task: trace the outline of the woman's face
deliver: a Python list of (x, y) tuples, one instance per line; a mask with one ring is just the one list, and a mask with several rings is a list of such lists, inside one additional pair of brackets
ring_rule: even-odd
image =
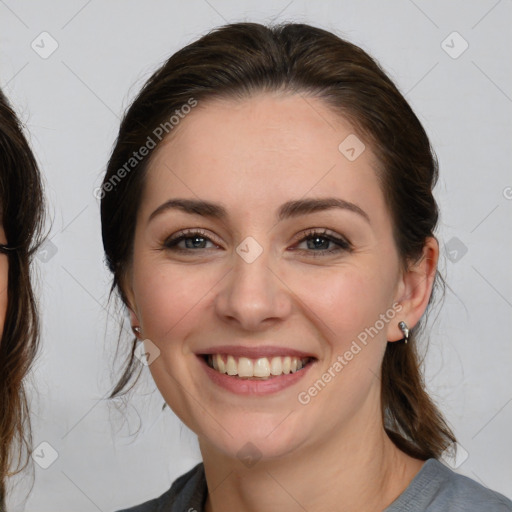
[[(7, 308), (8, 294), (8, 258), (6, 254), (0, 252), (0, 341), (2, 336), (5, 319), (6, 312)], [(0, 225), (0, 244), (6, 244), (7, 242), (3, 226)]]
[[(137, 220), (132, 263), (124, 285), (133, 311), (132, 321), (141, 327), (147, 351), (155, 357), (149, 368), (163, 397), (179, 417), (211, 448), (233, 457), (250, 441), (266, 457), (277, 457), (340, 435), (350, 429), (380, 421), (380, 367), (387, 340), (401, 339), (398, 327), (404, 285), (389, 213), (375, 171), (375, 159), (368, 145), (365, 150), (350, 124), (334, 114), (320, 99), (262, 94), (243, 101), (217, 101), (199, 105), (176, 128), (172, 138), (159, 148), (150, 166)], [(219, 353), (231, 372), (287, 372), (285, 355), (314, 358), (297, 373), (255, 379), (224, 375), (206, 365), (203, 354)], [(175, 199), (213, 203), (216, 208), (179, 208), (167, 202)], [(306, 201), (336, 199), (339, 207), (307, 208)], [(186, 230), (187, 238), (175, 241)]]

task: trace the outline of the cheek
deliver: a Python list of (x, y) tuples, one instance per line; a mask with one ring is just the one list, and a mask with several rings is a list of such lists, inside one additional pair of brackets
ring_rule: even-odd
[(210, 294), (213, 290), (218, 279), (216, 272), (202, 272), (192, 266), (178, 266), (174, 264), (147, 261), (142, 262), (138, 267), (134, 266), (133, 281), (134, 291), (140, 322), (145, 336), (157, 344), (174, 339), (181, 340), (188, 326), (197, 323), (199, 314), (211, 299)]
[(316, 326), (322, 327), (325, 338), (331, 340), (332, 348), (341, 348), (348, 344), (367, 328), (374, 325), (381, 315), (390, 307), (392, 300), (393, 282), (379, 272), (372, 271), (373, 264), (369, 265), (348, 265), (339, 267), (299, 273), (293, 277), (289, 276), (290, 287), (304, 305), (303, 312), (310, 317)]
[(380, 315), (386, 312), (390, 305), (390, 300), (393, 283), (389, 278), (382, 278), (381, 272), (373, 271), (369, 265), (346, 265), (305, 275), (297, 276), (294, 289), (300, 302), (304, 303), (303, 314), (307, 314), (322, 338), (323, 359), (317, 373), (303, 384), (298, 400), (302, 404), (307, 404), (308, 411), (314, 411), (323, 417), (325, 429), (334, 429), (341, 422), (354, 415), (367, 399), (370, 393), (377, 393), (379, 371), (386, 346), (386, 321), (380, 320)]

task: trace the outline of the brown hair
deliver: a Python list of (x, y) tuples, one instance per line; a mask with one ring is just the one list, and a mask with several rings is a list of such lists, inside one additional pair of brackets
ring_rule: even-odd
[(1, 251), (6, 253), (8, 258), (8, 299), (6, 315), (0, 346), (0, 510), (4, 510), (6, 477), (23, 470), (27, 466), (31, 435), (27, 401), (23, 381), (34, 359), (38, 347), (39, 331), (37, 309), (31, 283), (30, 262), (39, 243), (43, 225), (43, 200), (39, 171), (33, 154), (23, 133), (21, 125), (3, 93), (0, 90), (0, 207), (1, 217), (8, 244), (0, 247)]
[[(270, 27), (252, 23), (237, 23), (218, 28), (172, 55), (150, 78), (124, 116), (103, 184), (101, 208), (103, 242), (108, 266), (113, 273), (112, 291), (117, 290), (126, 304), (126, 298), (122, 289), (122, 279), (131, 260), (135, 224), (149, 158), (144, 158), (112, 186), (113, 180), (135, 151), (146, 143), (152, 130), (168, 119), (192, 98), (199, 102), (217, 98), (246, 98), (259, 91), (280, 91), (315, 96), (349, 120), (362, 138), (370, 144), (380, 164), (379, 177), (393, 221), (394, 237), (404, 266), (420, 257), (427, 237), (432, 236), (437, 223), (438, 211), (432, 191), (437, 179), (437, 162), (424, 129), (407, 102), (377, 63), (361, 49), (329, 32), (306, 25), (293, 23)], [(439, 457), (442, 451), (456, 439), (425, 390), (414, 340), (417, 325), (408, 344), (388, 343), (382, 367), (382, 413), (387, 432), (398, 447), (417, 458)], [(112, 394), (117, 396), (127, 389), (135, 369), (135, 339), (125, 370)]]

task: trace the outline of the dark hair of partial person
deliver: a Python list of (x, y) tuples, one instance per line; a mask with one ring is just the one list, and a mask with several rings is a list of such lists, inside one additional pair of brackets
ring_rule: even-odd
[[(393, 221), (393, 234), (404, 268), (421, 257), (426, 238), (434, 235), (438, 219), (438, 208), (432, 192), (438, 177), (438, 165), (425, 130), (405, 99), (378, 64), (360, 48), (330, 32), (304, 24), (289, 23), (273, 26), (250, 23), (236, 23), (217, 28), (174, 54), (151, 76), (125, 114), (108, 165), (103, 185), (110, 184), (135, 151), (145, 144), (152, 131), (193, 98), (203, 107), (210, 100), (221, 99), (242, 100), (260, 93), (299, 94), (306, 98), (315, 97), (349, 121), (360, 138), (371, 147), (379, 164), (377, 175)], [(412, 331), (408, 343), (388, 343), (383, 360), (381, 377), (382, 385), (381, 400), (383, 420), (388, 435), (401, 450), (417, 458), (439, 457), (456, 439), (425, 388), (416, 341), (419, 324)], [(132, 259), (135, 224), (151, 153), (103, 195), (101, 203), (102, 235), (107, 264), (113, 275), (112, 292), (116, 291), (126, 305), (122, 284)], [(133, 339), (123, 372), (110, 397), (121, 396), (131, 389), (139, 374), (134, 352), (137, 339)], [(442, 279), (436, 274), (436, 286), (442, 285)]]
[(0, 345), (0, 510), (4, 510), (7, 478), (21, 471), (27, 466), (31, 447), (31, 429), (24, 380), (34, 360), (38, 348), (39, 332), (38, 312), (33, 290), (30, 263), (41, 240), (44, 221), (43, 194), (38, 166), (24, 134), (22, 126), (4, 94), (0, 90), (0, 214), (7, 241), (0, 249), (8, 257), (8, 287), (0, 293), (7, 293), (7, 310)]

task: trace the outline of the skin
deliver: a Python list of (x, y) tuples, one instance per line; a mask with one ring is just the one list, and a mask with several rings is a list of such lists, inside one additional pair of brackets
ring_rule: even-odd
[[(397, 325), (402, 319), (412, 328), (424, 312), (431, 292), (438, 255), (436, 239), (427, 239), (421, 259), (404, 271), (392, 234), (391, 218), (375, 173), (375, 159), (370, 146), (352, 163), (337, 148), (354, 130), (347, 121), (334, 114), (320, 99), (266, 93), (243, 100), (216, 100), (197, 106), (152, 158), (137, 219), (133, 258), (124, 283), (133, 324), (141, 327), (141, 339), (148, 339), (162, 351), (149, 367), (158, 387), (173, 411), (198, 435), (210, 492), (206, 511), (319, 510), (383, 510), (406, 488), (423, 463), (398, 450), (384, 433), (381, 417), (379, 372), (387, 342), (404, 338)], [(264, 396), (237, 396), (212, 384), (194, 354), (213, 345), (275, 345), (291, 347), (314, 354), (318, 361), (297, 384), (275, 394)], [(402, 311), (379, 332), (307, 406), (299, 403), (296, 396), (310, 387), (367, 327), (374, 326), (380, 315), (392, 309), (397, 302)], [(276, 210), (287, 200), (334, 197), (356, 204), (369, 218), (346, 209), (328, 209), (276, 222)], [(149, 219), (153, 211), (171, 198), (201, 199), (223, 204), (229, 216), (222, 221), (173, 209)], [(180, 253), (163, 247), (167, 238), (186, 228), (202, 228), (207, 238), (205, 245)], [(349, 239), (352, 249), (315, 256), (337, 246), (322, 239), (321, 250), (304, 240), (308, 228), (329, 229), (328, 234)], [(249, 235), (264, 249), (261, 255), (249, 265), (234, 250)], [(255, 445), (262, 458), (248, 469), (236, 455), (248, 441)]]
[[(4, 325), (8, 299), (7, 291), (8, 281), (8, 258), (6, 254), (0, 253), (0, 341), (1, 341)], [(7, 240), (5, 235), (4, 228), (0, 226), (0, 244), (6, 244)]]

